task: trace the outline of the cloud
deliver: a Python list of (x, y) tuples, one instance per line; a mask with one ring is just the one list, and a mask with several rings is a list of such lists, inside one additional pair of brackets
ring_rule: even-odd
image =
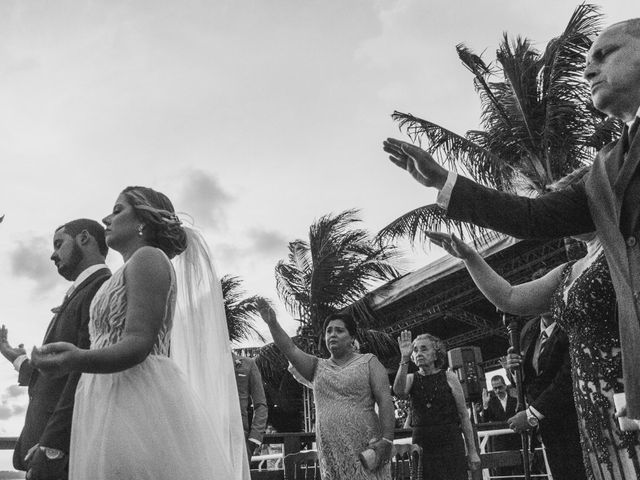
[(253, 244), (252, 249), (255, 253), (262, 254), (284, 253), (286, 250), (289, 242), (286, 237), (278, 232), (258, 229), (251, 229), (249, 234)]
[(226, 218), (226, 206), (234, 199), (220, 185), (216, 177), (201, 170), (193, 170), (188, 172), (184, 181), (182, 189), (181, 202), (185, 212), (192, 216), (196, 226), (213, 227), (218, 227), (225, 224)]
[(56, 271), (50, 259), (50, 252), (49, 239), (43, 236), (39, 236), (20, 242), (10, 254), (10, 262), (12, 274), (16, 277), (21, 277), (35, 282), (35, 292), (39, 294), (43, 293), (51, 289), (56, 284), (58, 279)]
[(0, 405), (0, 420), (6, 420), (10, 418), (13, 414), (13, 408), (9, 406), (5, 405)]
[(3, 396), (5, 398), (16, 398), (26, 393), (26, 389), (16, 384), (14, 384), (6, 388), (5, 393)]

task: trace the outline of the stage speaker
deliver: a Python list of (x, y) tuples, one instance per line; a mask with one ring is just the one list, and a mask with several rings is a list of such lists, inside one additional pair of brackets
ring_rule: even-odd
[(471, 346), (465, 346), (452, 349), (448, 351), (448, 358), (449, 366), (457, 375), (461, 383), (466, 402), (472, 402), (480, 401), (482, 397), (482, 390), (485, 385), (485, 379), (484, 372), (480, 364), (482, 361), (482, 355), (479, 347)]

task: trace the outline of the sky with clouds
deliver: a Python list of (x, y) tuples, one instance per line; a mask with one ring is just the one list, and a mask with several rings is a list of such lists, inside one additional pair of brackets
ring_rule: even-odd
[[(311, 221), (327, 213), (360, 207), (364, 227), (374, 232), (404, 212), (434, 200), (436, 194), (421, 188), (387, 161), (380, 144), (385, 137), (401, 135), (389, 115), (395, 110), (410, 112), (461, 133), (479, 126), (479, 104), (470, 76), (457, 59), (454, 45), (463, 42), (490, 60), (504, 31), (529, 37), (539, 47), (561, 32), (576, 5), (574, 1), (452, 0), (181, 0), (82, 0), (6, 0), (0, 3), (0, 211), (7, 216), (0, 226), (1, 323), (7, 324), (11, 343), (39, 344), (51, 317), (50, 308), (58, 304), (68, 286), (50, 262), (52, 230), (67, 220), (80, 217), (104, 218), (122, 187), (141, 184), (166, 193), (204, 232), (215, 254), (218, 271), (241, 276), (249, 292), (273, 298), (290, 332), (296, 326), (277, 299), (273, 272), (276, 262), (287, 255), (287, 242), (306, 236)], [(27, 398), (9, 363), (0, 361), (0, 435), (18, 435)], [(640, 8), (627, 0), (600, 1), (607, 24), (640, 14)], [(429, 256), (409, 252), (412, 268), (422, 265)], [(115, 253), (107, 261), (113, 268), (121, 264)]]

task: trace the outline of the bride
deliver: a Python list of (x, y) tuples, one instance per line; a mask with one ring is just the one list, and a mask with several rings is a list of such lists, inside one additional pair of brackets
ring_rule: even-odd
[[(33, 351), (34, 365), (47, 373), (83, 372), (76, 391), (70, 447), (70, 480), (99, 479), (174, 480), (178, 478), (247, 480), (250, 476), (244, 450), (244, 438), (219, 281), (215, 276), (206, 244), (198, 233), (181, 225), (169, 198), (149, 187), (127, 187), (118, 197), (111, 213), (105, 219), (107, 244), (123, 256), (124, 264), (100, 289), (91, 305), (90, 318), (91, 350), (83, 350), (65, 342), (52, 343)], [(176, 256), (176, 270), (170, 260)]]

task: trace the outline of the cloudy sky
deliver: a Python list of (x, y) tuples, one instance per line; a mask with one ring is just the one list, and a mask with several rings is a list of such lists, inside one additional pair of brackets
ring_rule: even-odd
[[(163, 191), (204, 230), (216, 257), (218, 272), (242, 276), (248, 290), (277, 300), (273, 270), (277, 260), (286, 257), (288, 241), (304, 237), (311, 222), (323, 214), (360, 207), (364, 227), (374, 232), (399, 215), (434, 199), (434, 194), (421, 188), (388, 162), (380, 146), (384, 137), (400, 135), (389, 115), (395, 110), (410, 112), (462, 133), (478, 126), (479, 104), (468, 73), (458, 62), (454, 46), (462, 41), (490, 60), (504, 31), (529, 37), (539, 47), (561, 32), (576, 5), (574, 1), (452, 0), (191, 0), (89, 1), (4, 0), (0, 5), (0, 214), (7, 214), (0, 228), (1, 323), (8, 325), (11, 343), (39, 344), (50, 319), (50, 308), (58, 304), (68, 285), (56, 273), (50, 260), (52, 232), (57, 225), (76, 217), (102, 218), (109, 212), (120, 189), (139, 183)], [(27, 399), (9, 363), (0, 361), (0, 435), (18, 435)], [(601, 1), (608, 23), (640, 14), (639, 8), (626, 0)], [(280, 305), (279, 311), (291, 332), (296, 326)], [(426, 261), (423, 254), (410, 259), (415, 268)], [(111, 253), (108, 263), (117, 268), (120, 259)]]

